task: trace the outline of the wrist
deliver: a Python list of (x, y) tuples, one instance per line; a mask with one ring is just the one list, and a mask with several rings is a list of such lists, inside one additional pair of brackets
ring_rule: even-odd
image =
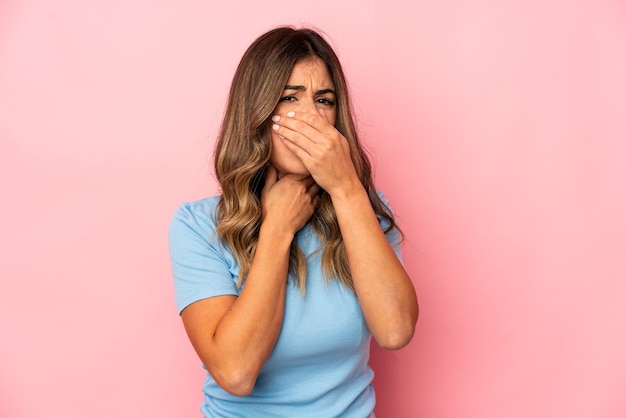
[(344, 183), (342, 186), (328, 192), (334, 204), (338, 204), (342, 202), (349, 202), (360, 197), (367, 196), (365, 189), (361, 183), (358, 178), (348, 182)]
[(266, 219), (262, 221), (259, 232), (259, 240), (271, 239), (272, 242), (273, 240), (273, 244), (280, 248), (281, 244), (289, 247), (295, 236), (295, 231), (291, 230), (282, 223), (280, 222), (273, 222), (270, 220)]

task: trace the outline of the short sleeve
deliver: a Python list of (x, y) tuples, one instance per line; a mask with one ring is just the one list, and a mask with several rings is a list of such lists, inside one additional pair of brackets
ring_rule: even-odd
[(168, 239), (171, 264), (174, 282), (175, 300), (179, 314), (185, 307), (196, 301), (216, 296), (227, 295), (238, 295), (238, 290), (236, 284), (238, 269), (230, 252), (220, 245), (215, 233), (214, 215), (216, 198), (191, 203), (183, 203), (175, 213), (170, 225)]
[[(401, 250), (401, 246), (402, 238), (399, 230), (395, 227), (385, 234), (388, 240), (401, 263), (403, 263), (402, 255)], [(390, 204), (388, 199), (385, 198), (382, 192), (378, 191), (378, 195), (381, 200), (386, 207), (389, 214), (393, 216), (393, 210)], [(379, 218), (381, 223), (381, 228), (385, 229), (389, 226), (389, 222), (383, 218)]]

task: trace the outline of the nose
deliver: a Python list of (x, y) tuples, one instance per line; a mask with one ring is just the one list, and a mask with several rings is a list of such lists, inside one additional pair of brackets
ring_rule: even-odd
[(319, 111), (316, 103), (314, 98), (306, 98), (308, 99), (304, 100), (302, 111), (304, 111), (315, 114), (319, 115)]

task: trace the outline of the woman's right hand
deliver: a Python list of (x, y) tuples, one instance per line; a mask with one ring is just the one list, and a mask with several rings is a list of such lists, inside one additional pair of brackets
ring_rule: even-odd
[(277, 169), (269, 165), (266, 170), (264, 186), (261, 199), (263, 212), (262, 219), (262, 225), (270, 225), (293, 235), (303, 227), (312, 215), (319, 200), (318, 193), (320, 189), (311, 176), (304, 177), (288, 173), (279, 179)]
[(277, 171), (273, 166), (266, 169), (266, 181), (262, 194), (262, 222), (255, 254), (245, 283), (239, 295), (223, 295), (202, 299), (191, 304), (182, 311), (181, 316), (190, 339), (202, 362), (218, 384), (226, 391), (237, 396), (247, 396), (253, 389), (258, 375), (274, 348), (283, 323), (290, 250), (295, 233), (304, 226), (313, 213), (318, 201), (317, 193), (320, 189), (311, 178), (288, 174), (279, 179)]

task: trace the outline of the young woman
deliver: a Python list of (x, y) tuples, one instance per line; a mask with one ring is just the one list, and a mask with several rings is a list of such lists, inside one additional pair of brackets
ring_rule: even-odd
[(388, 205), (374, 187), (369, 162), (357, 138), (346, 82), (338, 59), (329, 44), (314, 30), (280, 27), (260, 36), (246, 51), (235, 73), (215, 154), (215, 169), (223, 194), (180, 206), (172, 221), (169, 239), (177, 306), (192, 345), (208, 371), (204, 387), (204, 402), (201, 409), (206, 417), (372, 417), (375, 401), (372, 385), (373, 372), (368, 365), (370, 336), (383, 348), (398, 349), (410, 343), (419, 311), (414, 288), (401, 262), (399, 249), (400, 233)]

